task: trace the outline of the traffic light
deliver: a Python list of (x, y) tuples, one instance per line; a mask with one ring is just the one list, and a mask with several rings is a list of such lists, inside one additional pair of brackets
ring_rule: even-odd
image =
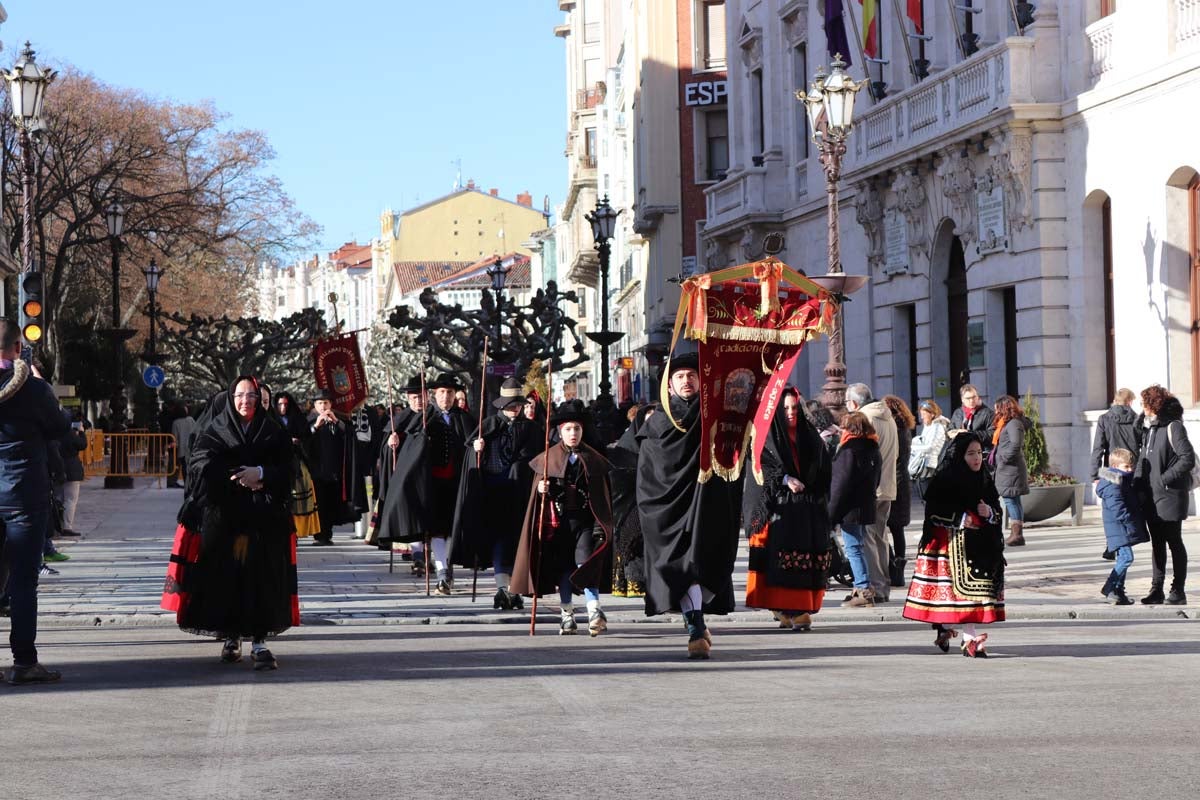
[(23, 338), (31, 345), (40, 342), (44, 331), (42, 318), (43, 312), (43, 275), (38, 271), (29, 271), (22, 274), (19, 285), (21, 326)]

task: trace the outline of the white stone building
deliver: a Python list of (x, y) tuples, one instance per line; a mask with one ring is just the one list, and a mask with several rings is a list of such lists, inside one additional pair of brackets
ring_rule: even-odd
[[(341, 321), (345, 330), (358, 330), (363, 352), (369, 343), (369, 330), (377, 316), (377, 274), (372, 265), (371, 244), (361, 245), (351, 241), (323, 258), (315, 255), (310, 259), (302, 259), (281, 268), (264, 262), (259, 271), (259, 314), (266, 318), (278, 320), (310, 307), (323, 311), (327, 324), (332, 325), (335, 318)], [(336, 313), (331, 295), (336, 295)]]
[[(1200, 262), (1197, 243), (1199, 154), (1186, 123), (1200, 99), (1200, 1), (1162, 0), (1115, 5), (1107, 0), (1041, 0), (1019, 30), (1010, 3), (976, 3), (981, 12), (950, 11), (940, 3), (925, 2), (925, 42), (910, 38), (915, 56), (929, 60), (928, 77), (916, 79), (903, 44), (912, 23), (892, 17), (893, 4), (879, 3), (880, 59), (869, 77), (888, 86), (886, 97), (859, 96), (841, 184), (841, 245), (844, 270), (872, 278), (845, 310), (848, 378), (909, 400), (933, 396), (948, 414), (964, 381), (976, 384), (986, 399), (1029, 391), (1040, 404), (1052, 465), (1085, 479), (1093, 421), (1118, 386), (1168, 385), (1190, 409), (1200, 403)], [(822, 2), (803, 0), (732, 0), (728, 1), (731, 165), (727, 178), (708, 190), (704, 267), (710, 270), (745, 259), (743, 246), (777, 230), (787, 237), (783, 260), (814, 275), (826, 272), (827, 204), (824, 175), (795, 94), (827, 60)], [(814, 394), (820, 388), (826, 349), (812, 346), (797, 382)], [(852, 52), (854, 78), (864, 78), (860, 53)]]

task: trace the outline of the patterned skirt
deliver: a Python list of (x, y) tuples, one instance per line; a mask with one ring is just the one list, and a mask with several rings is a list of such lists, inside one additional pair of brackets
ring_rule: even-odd
[(904, 618), (934, 624), (990, 623), (1003, 621), (1005, 617), (1003, 586), (1003, 557), (991, 565), (978, 565), (970, 552), (966, 537), (981, 534), (977, 531), (956, 530), (940, 525), (931, 525), (919, 546), (913, 578), (909, 588), (903, 614)]

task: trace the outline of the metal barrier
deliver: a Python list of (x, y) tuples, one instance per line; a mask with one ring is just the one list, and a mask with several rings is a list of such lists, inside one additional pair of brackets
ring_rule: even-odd
[(86, 477), (171, 477), (178, 470), (176, 440), (172, 434), (130, 433), (106, 433), (92, 430), (88, 434), (88, 447), (84, 453), (86, 459), (84, 463)]

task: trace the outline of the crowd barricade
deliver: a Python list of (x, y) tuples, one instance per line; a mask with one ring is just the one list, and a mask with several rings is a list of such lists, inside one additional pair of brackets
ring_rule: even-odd
[(172, 434), (159, 434), (136, 431), (121, 433), (106, 433), (94, 430), (89, 432), (84, 468), (86, 477), (139, 477), (166, 478), (176, 475), (178, 470), (176, 440)]

